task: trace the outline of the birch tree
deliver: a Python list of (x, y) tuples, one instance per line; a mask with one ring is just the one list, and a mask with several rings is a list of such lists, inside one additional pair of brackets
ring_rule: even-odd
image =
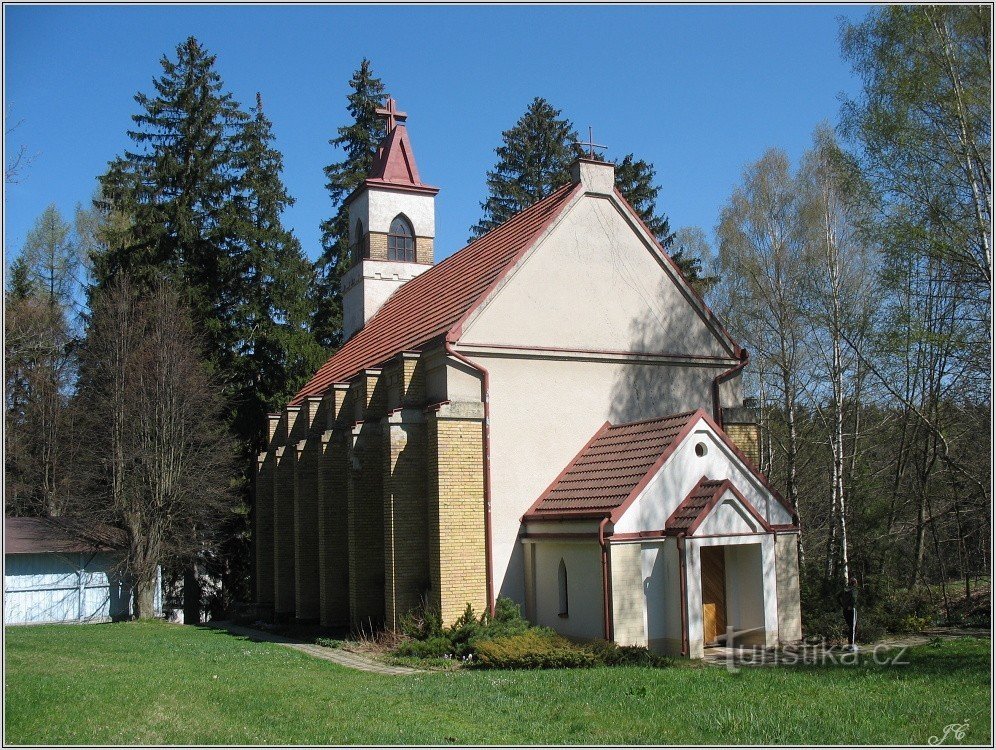
[(800, 222), (799, 185), (791, 172), (788, 157), (781, 151), (771, 149), (745, 171), (743, 179), (722, 211), (718, 228), (721, 289), (715, 296), (727, 300), (726, 318), (734, 336), (744, 342), (757, 361), (763, 361), (763, 371), (771, 375), (771, 390), (777, 393), (785, 423), (785, 434), (779, 448), (784, 461), (784, 484), (789, 502), (796, 513), (799, 506), (798, 472), (799, 440), (797, 414), (806, 332), (802, 314), (804, 307), (803, 289), (808, 267), (805, 238)]

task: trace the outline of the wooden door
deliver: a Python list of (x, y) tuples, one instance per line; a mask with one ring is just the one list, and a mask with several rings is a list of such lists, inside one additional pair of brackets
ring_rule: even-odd
[(724, 547), (720, 546), (701, 547), (701, 565), (704, 644), (715, 643), (719, 637), (726, 635), (725, 568)]

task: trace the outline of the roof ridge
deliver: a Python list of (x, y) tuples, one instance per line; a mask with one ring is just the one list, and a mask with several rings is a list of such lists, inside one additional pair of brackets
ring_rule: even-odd
[(459, 250), (456, 251), (448, 257), (452, 257), (458, 253), (485, 239), (495, 232), (505, 227), (528, 211), (554, 196), (559, 192), (574, 187), (574, 183), (569, 182), (556, 188), (549, 193), (523, 208), (518, 212), (504, 222), (494, 227), (484, 234), (476, 238)]
[(690, 411), (682, 412), (670, 415), (661, 416), (632, 422), (614, 424), (610, 424), (609, 429), (621, 428), (635, 426), (655, 422), (659, 422), (672, 419), (685, 418), (690, 417), (702, 409), (696, 409)]

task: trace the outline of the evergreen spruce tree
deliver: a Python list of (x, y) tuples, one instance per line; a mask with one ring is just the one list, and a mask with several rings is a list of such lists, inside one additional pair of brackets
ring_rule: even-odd
[(19, 255), (11, 264), (7, 275), (8, 293), (10, 299), (15, 300), (24, 300), (32, 294), (33, 286), (30, 275), (30, 270), (23, 256)]
[(656, 202), (661, 188), (654, 184), (655, 170), (654, 165), (637, 158), (631, 153), (615, 163), (615, 182), (618, 189), (664, 248), (669, 250), (674, 240), (674, 235), (671, 230), (668, 218), (662, 214), (657, 214)]
[(350, 80), (351, 93), (347, 96), (350, 124), (339, 128), (337, 137), (329, 141), (330, 145), (345, 152), (345, 159), (328, 165), (324, 170), (334, 215), (321, 224), (323, 252), (315, 264), (315, 279), (312, 291), (312, 303), (313, 309), (312, 330), (318, 342), (325, 347), (337, 347), (342, 341), (342, 300), (340, 282), (348, 263), (349, 238), (348, 211), (343, 201), (366, 177), (371, 169), (377, 148), (385, 134), (383, 121), (374, 112), (382, 103), (384, 88), (382, 81), (373, 74), (371, 62), (364, 58)]
[(661, 187), (654, 183), (655, 175), (654, 165), (641, 159), (637, 159), (631, 152), (615, 164), (615, 181), (618, 188), (662, 246), (671, 256), (691, 285), (701, 293), (717, 281), (716, 277), (705, 277), (700, 258), (691, 253), (689, 249), (680, 245), (672, 250), (675, 242), (675, 233), (671, 231), (669, 220), (665, 215), (657, 213), (657, 201)]
[(102, 192), (116, 208), (132, 217), (125, 231), (111, 237), (107, 256), (95, 264), (97, 286), (102, 286), (120, 270), (128, 270), (138, 280), (147, 282), (165, 275), (181, 286), (189, 296), (195, 321), (222, 373), (229, 367), (235, 339), (230, 324), (234, 301), (231, 294), (239, 270), (233, 263), (238, 238), (233, 235), (231, 203), (238, 185), (233, 138), (248, 118), (224, 87), (214, 66), (215, 60), (192, 36), (176, 48), (176, 62), (165, 56), (160, 60), (164, 73), (153, 81), (155, 94), (138, 93), (134, 98), (142, 110), (132, 118), (137, 128), (128, 132), (137, 149), (113, 161), (101, 181)]
[(235, 315), (242, 335), (237, 343), (234, 403), (236, 432), (249, 438), (251, 455), (262, 449), (265, 436), (265, 413), (280, 407), (290, 399), (325, 359), (327, 353), (316, 341), (310, 330), (310, 309), (308, 299), (310, 266), (297, 239), (281, 222), (281, 213), (295, 201), (287, 192), (281, 178), (283, 157), (273, 146), (272, 124), (264, 114), (261, 95), (257, 93), (256, 104), (251, 117), (236, 139), (238, 147), (235, 163), (241, 174), (235, 203), (237, 218), (232, 228), (239, 241), (240, 288)]
[[(284, 404), (325, 357), (309, 331), (310, 312), (307, 288), (311, 270), (295, 237), (281, 224), (281, 211), (292, 202), (281, 180), (282, 157), (273, 146), (272, 126), (263, 113), (260, 99), (250, 117), (224, 88), (213, 57), (192, 37), (176, 49), (176, 60), (162, 59), (163, 74), (153, 81), (155, 93), (135, 95), (141, 109), (129, 134), (136, 147), (111, 163), (101, 182), (99, 244), (93, 253), (94, 295), (125, 271), (134, 282), (153, 288), (164, 278), (187, 295), (195, 329), (215, 379), (222, 384), (231, 427), (240, 441), (246, 478), (265, 435), (265, 412)], [(225, 535), (229, 542), (202, 559), (222, 578), (229, 596), (244, 596), (249, 573), (248, 501)]]
[(502, 133), (503, 144), (496, 149), (498, 160), (494, 168), (487, 173), (488, 198), (481, 204), (484, 213), (480, 221), (471, 228), (471, 239), (475, 239), (507, 221), (513, 216), (569, 181), (569, 167), (578, 153), (572, 142), (577, 140), (573, 124), (544, 99), (536, 97), (514, 127)]

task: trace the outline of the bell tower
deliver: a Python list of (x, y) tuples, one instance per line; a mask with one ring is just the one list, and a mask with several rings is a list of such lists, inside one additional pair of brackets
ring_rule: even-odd
[(379, 146), (369, 177), (347, 198), (350, 232), (350, 267), (343, 276), (343, 335), (347, 340), (363, 327), (397, 288), (433, 265), (434, 201), (439, 189), (423, 183), (420, 178), (405, 124), (407, 113), (398, 111), (396, 101), (388, 96), (385, 106), (375, 111), (388, 122), (387, 134)]

